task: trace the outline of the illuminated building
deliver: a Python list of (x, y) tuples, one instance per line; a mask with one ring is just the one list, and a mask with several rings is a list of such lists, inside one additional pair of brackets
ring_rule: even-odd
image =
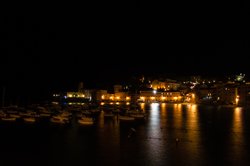
[(140, 102), (171, 102), (181, 102), (183, 101), (183, 97), (179, 91), (164, 91), (148, 90), (143, 90), (145, 91), (140, 91), (140, 96), (138, 100)]
[(151, 88), (155, 90), (159, 90), (162, 89), (166, 91), (170, 90), (174, 90), (176, 91), (180, 86), (181, 85), (174, 80), (167, 79), (163, 81), (155, 80), (153, 80), (150, 87)]
[(104, 103), (108, 103), (110, 104), (111, 102), (117, 104), (126, 103), (131, 101), (131, 97), (128, 93), (128, 92), (123, 91), (123, 89), (121, 85), (114, 85), (114, 92), (109, 94), (107, 90), (97, 90), (96, 97), (97, 101), (102, 102), (104, 105)]

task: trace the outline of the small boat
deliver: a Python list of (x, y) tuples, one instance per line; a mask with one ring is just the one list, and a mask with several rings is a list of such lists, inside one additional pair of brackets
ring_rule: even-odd
[(17, 118), (21, 118), (21, 116), (17, 114), (9, 114), (9, 117)]
[(135, 120), (135, 118), (134, 117), (126, 116), (123, 115), (122, 117), (120, 114), (119, 119), (120, 121), (129, 122), (131, 122)]
[(25, 121), (23, 122), (33, 123), (37, 120), (33, 117), (26, 117), (22, 119)]
[(78, 123), (82, 125), (93, 125), (94, 123), (94, 122), (93, 118), (89, 117), (80, 117), (82, 118), (78, 119)]
[(54, 117), (50, 118), (50, 120), (52, 123), (65, 124), (69, 123), (69, 120), (64, 117), (56, 116), (52, 116)]
[(14, 117), (2, 117), (1, 120), (4, 121), (16, 121), (16, 118)]

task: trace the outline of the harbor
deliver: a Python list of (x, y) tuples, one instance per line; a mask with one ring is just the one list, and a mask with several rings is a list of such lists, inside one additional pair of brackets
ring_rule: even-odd
[(146, 113), (147, 118), (142, 121), (122, 122), (116, 116), (112, 117), (105, 117), (106, 113), (110, 115), (110, 111), (102, 111), (97, 115), (93, 125), (82, 125), (77, 122), (77, 116), (81, 116), (76, 112), (73, 113), (72, 118), (69, 124), (60, 124), (49, 121), (37, 121), (34, 123), (27, 123), (23, 121), (15, 122), (3, 122), (1, 119), (0, 128), (1, 134), (0, 141), (3, 142), (0, 151), (2, 165), (78, 165), (79, 162), (83, 162), (88, 165), (164, 165), (168, 164), (173, 165), (223, 165), (226, 163), (228, 165), (246, 165), (249, 163), (250, 145), (248, 141), (250, 138), (249, 127), (250, 116), (249, 111), (240, 107), (223, 107), (189, 104), (179, 104), (153, 103), (151, 104), (140, 104), (142, 112)]

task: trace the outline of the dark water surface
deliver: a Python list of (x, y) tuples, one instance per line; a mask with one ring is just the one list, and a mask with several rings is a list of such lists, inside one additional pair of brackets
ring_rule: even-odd
[[(24, 166), (29, 165), (36, 166), (61, 165), (65, 166), (104, 165), (182, 165), (205, 165), (209, 166), (214, 165), (250, 165), (250, 110), (239, 108), (190, 105), (172, 104), (159, 104), (155, 103), (150, 105), (142, 105), (144, 111), (148, 113), (147, 121), (128, 124), (123, 124), (117, 120), (107, 119), (103, 119), (103, 113), (101, 113), (95, 125), (87, 127), (80, 126), (73, 120), (72, 124), (68, 126), (53, 125), (49, 123), (26, 124), (18, 123), (0, 124), (0, 166), (13, 166), (11, 165)], [(131, 132), (131, 128), (135, 128), (136, 132)]]

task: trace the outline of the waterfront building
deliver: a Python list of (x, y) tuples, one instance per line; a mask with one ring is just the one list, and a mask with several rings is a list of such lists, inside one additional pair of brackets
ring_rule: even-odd
[(140, 102), (144, 102), (148, 103), (153, 102), (182, 102), (183, 100), (183, 96), (180, 91), (162, 91), (150, 89), (148, 90), (144, 90), (140, 91), (140, 96), (138, 100)]
[(106, 90), (97, 90), (96, 95), (96, 97), (97, 101), (102, 103), (103, 104), (121, 104), (126, 103), (131, 101), (131, 95), (130, 97), (129, 92), (123, 90), (123, 89), (122, 85), (114, 85), (114, 87), (113, 92), (109, 92)]
[(150, 88), (155, 89), (153, 90), (157, 90), (162, 89), (166, 91), (171, 90), (176, 90), (180, 87), (180, 83), (179, 83), (175, 80), (167, 79), (162, 81), (158, 80), (153, 80), (151, 83)]

